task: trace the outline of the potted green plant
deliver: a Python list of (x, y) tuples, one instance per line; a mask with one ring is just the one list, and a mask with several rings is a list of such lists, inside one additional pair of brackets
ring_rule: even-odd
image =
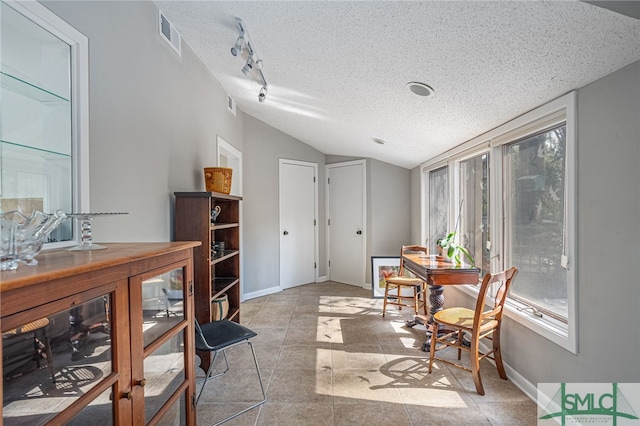
[(466, 248), (456, 242), (455, 237), (458, 231), (454, 231), (449, 233), (445, 238), (439, 239), (437, 240), (436, 244), (438, 248), (442, 248), (443, 253), (449, 258), (453, 260), (457, 265), (461, 264), (461, 254), (464, 254), (469, 261), (472, 266), (475, 266), (475, 262), (473, 257)]

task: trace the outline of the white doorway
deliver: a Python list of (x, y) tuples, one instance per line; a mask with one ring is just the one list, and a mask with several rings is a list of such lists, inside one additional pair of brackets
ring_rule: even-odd
[(363, 287), (365, 286), (366, 266), (365, 248), (366, 244), (365, 187), (366, 177), (365, 160), (360, 160), (327, 165), (327, 224), (329, 280)]
[(242, 153), (224, 140), (224, 139), (217, 135), (217, 160), (218, 167), (226, 167), (232, 169), (232, 184), (230, 193), (231, 195), (242, 196)]
[(279, 171), (280, 251), (280, 289), (285, 289), (314, 282), (316, 281), (317, 251), (317, 169), (317, 164), (292, 160), (280, 159)]

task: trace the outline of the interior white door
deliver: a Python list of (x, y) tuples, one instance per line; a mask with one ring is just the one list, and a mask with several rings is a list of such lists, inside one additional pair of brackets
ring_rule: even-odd
[(351, 162), (328, 165), (328, 196), (329, 276), (332, 281), (364, 287), (365, 281), (365, 166), (364, 161)]
[(280, 286), (284, 289), (304, 284), (315, 282), (316, 250), (316, 199), (317, 185), (316, 180), (317, 164), (281, 160), (280, 167)]

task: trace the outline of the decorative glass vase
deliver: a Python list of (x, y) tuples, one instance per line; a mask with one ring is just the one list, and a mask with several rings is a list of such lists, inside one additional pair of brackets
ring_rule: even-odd
[(38, 261), (34, 257), (39, 253), (50, 233), (68, 217), (61, 209), (54, 214), (47, 214), (35, 209), (29, 217), (17, 211), (11, 211), (0, 215), (0, 270), (13, 270), (17, 269), (19, 261), (29, 265), (37, 265)]

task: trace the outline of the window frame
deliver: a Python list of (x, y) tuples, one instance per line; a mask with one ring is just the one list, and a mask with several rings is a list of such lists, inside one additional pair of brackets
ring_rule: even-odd
[[(566, 94), (550, 102), (524, 114), (439, 156), (421, 165), (423, 187), (421, 191), (424, 197), (428, 192), (428, 172), (447, 164), (449, 165), (450, 190), (450, 225), (455, 223), (459, 198), (458, 170), (460, 161), (479, 155), (485, 150), (489, 153), (489, 213), (491, 247), (490, 254), (490, 266), (492, 272), (500, 271), (509, 266), (504, 264), (505, 250), (504, 208), (506, 204), (504, 197), (503, 163), (503, 146), (561, 122), (566, 122), (565, 195), (565, 254), (568, 260), (567, 275), (567, 300), (568, 312), (566, 324), (549, 316), (538, 317), (523, 303), (508, 297), (505, 306), (505, 316), (511, 319), (573, 353), (578, 353), (577, 276), (577, 246), (576, 241), (577, 221), (576, 152), (577, 148), (576, 127), (576, 91)], [(422, 228), (421, 233), (423, 237), (428, 236), (428, 200), (423, 199)], [(459, 290), (477, 298), (478, 288), (472, 285), (456, 286)]]
[[(488, 141), (481, 144), (469, 149), (458, 155), (452, 158), (454, 181), (450, 188), (451, 192), (451, 196), (454, 202), (452, 205), (456, 206), (455, 211), (451, 211), (450, 223), (454, 225), (458, 219), (457, 217), (461, 201), (460, 185), (461, 163), (468, 160), (488, 154), (489, 184), (489, 222), (490, 232), (488, 236), (488, 242), (492, 245), (492, 230), (493, 226), (492, 207), (491, 199), (492, 195), (491, 183), (493, 178), (491, 174), (491, 167), (492, 155)], [(493, 256), (490, 252), (490, 269), (493, 270), (491, 266), (491, 257)], [(479, 282), (483, 279), (481, 276)]]
[[(500, 159), (494, 163), (493, 178), (496, 193), (503, 194), (504, 183), (502, 166), (503, 146), (556, 124), (566, 122), (565, 178), (565, 254), (568, 258), (567, 277), (567, 303), (568, 311), (566, 324), (549, 316), (538, 317), (531, 311), (526, 311), (529, 306), (512, 298), (507, 299), (505, 315), (560, 346), (573, 353), (578, 353), (577, 331), (578, 327), (577, 306), (577, 277), (576, 210), (577, 200), (576, 175), (576, 93), (571, 92), (520, 117), (495, 130), (502, 130), (491, 139), (491, 148), (494, 159)], [(494, 258), (496, 270), (504, 268), (504, 213), (505, 201), (503, 197), (496, 197), (491, 200), (495, 203), (493, 213), (501, 215), (494, 220), (501, 225), (493, 228), (495, 242), (500, 242), (499, 257)]]
[[(430, 205), (430, 172), (437, 170), (444, 167), (447, 167), (447, 175), (449, 182), (449, 190), (450, 192), (453, 184), (451, 177), (451, 168), (449, 162), (445, 160), (440, 160), (428, 163), (421, 167), (421, 205), (422, 209), (421, 216), (421, 229), (420, 231), (421, 239), (424, 243), (426, 247), (431, 247), (429, 219)], [(450, 216), (450, 206), (449, 208), (449, 218)], [(450, 199), (451, 201), (451, 197), (449, 193)]]

